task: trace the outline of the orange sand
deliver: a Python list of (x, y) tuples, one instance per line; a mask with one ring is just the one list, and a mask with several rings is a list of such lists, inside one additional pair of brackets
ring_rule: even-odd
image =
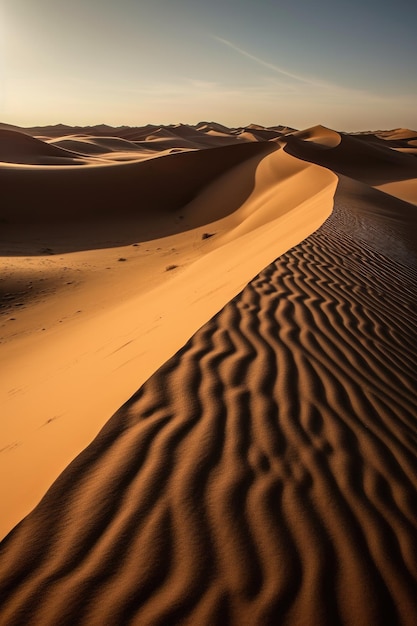
[(0, 130), (0, 167), (2, 239), (0, 391), (4, 417), (1, 428), (3, 536), (35, 507), (2, 543), (0, 565), (0, 624), (157, 624), (412, 625), (417, 621), (416, 372), (417, 162), (411, 150), (417, 134), (404, 130), (346, 136), (321, 126), (297, 132), (282, 127), (231, 129), (204, 122), (196, 127), (66, 129)]

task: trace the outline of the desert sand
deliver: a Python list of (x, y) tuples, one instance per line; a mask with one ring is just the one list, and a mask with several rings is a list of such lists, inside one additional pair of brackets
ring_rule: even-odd
[(406, 129), (348, 134), (318, 126), (299, 131), (281, 126), (231, 129), (206, 121), (196, 125), (72, 128), (63, 126), (27, 129), (0, 125), (1, 241), (0, 445), (1, 485), (0, 625), (194, 624), (201, 625), (414, 625), (417, 621), (417, 133)]

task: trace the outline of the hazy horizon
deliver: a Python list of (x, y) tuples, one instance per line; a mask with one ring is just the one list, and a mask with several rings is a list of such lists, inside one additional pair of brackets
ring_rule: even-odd
[(182, 123), (195, 124), (202, 120), (216, 121), (232, 128), (255, 123), (268, 126), (280, 124), (300, 128), (321, 124), (340, 130), (355, 131), (403, 126), (417, 129), (417, 73), (415, 67), (417, 47), (413, 26), (417, 23), (417, 7), (403, 0), (384, 8), (373, 0), (363, 3), (353, 0), (349, 5), (322, 0), (313, 5), (305, 0), (283, 0), (277, 6), (263, 0), (257, 3), (241, 0), (206, 3), (188, 0), (144, 0), (139, 3), (123, 0), (115, 4), (105, 0), (74, 1), (70, 4), (60, 0), (0, 0), (0, 51), (3, 62), (0, 77), (0, 121), (24, 127), (61, 124), (82, 126), (101, 124), (134, 126)]

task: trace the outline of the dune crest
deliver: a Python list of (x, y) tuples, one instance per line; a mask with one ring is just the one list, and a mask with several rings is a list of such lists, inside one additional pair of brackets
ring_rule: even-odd
[[(20, 238), (19, 246), (8, 246), (8, 262), (18, 270), (21, 266), (18, 255), (32, 253), (34, 269), (42, 263), (43, 277), (50, 281), (49, 296), (43, 296), (44, 284), (32, 278), (29, 292), (26, 274), (19, 281), (10, 274), (8, 289), (11, 304), (22, 304), (17, 320), (4, 320), (5, 341), (0, 357), (5, 373), (0, 382), (0, 389), (9, 418), (0, 432), (7, 453), (0, 457), (1, 467), (12, 479), (0, 486), (1, 497), (9, 504), (1, 525), (4, 534), (29, 511), (61, 471), (89, 442), (103, 424), (137, 387), (139, 370), (142, 382), (268, 263), (319, 226), (331, 211), (336, 178), (332, 173), (285, 154), (276, 142), (250, 143), (170, 156), (131, 164), (60, 169), (29, 169), (3, 173), (3, 190), (9, 201), (5, 231), (10, 239)], [(20, 472), (25, 458), (37, 469), (26, 477)], [(30, 248), (30, 242), (49, 233), (42, 246)], [(132, 201), (138, 187), (141, 191), (141, 204)], [(16, 309), (9, 306), (6, 310), (14, 318)], [(27, 405), (32, 406), (29, 417), (24, 410)], [(162, 178), (167, 186), (157, 185)]]
[[(230, 129), (209, 121), (194, 125), (72, 129), (61, 126), (13, 131), (12, 142), (29, 161), (0, 164), (2, 241), (0, 391), (4, 414), (0, 434), (1, 498), (4, 508), (0, 554), (0, 623), (9, 626), (101, 626), (105, 624), (315, 626), (413, 626), (417, 621), (417, 394), (414, 375), (417, 370), (417, 213), (413, 203), (417, 161), (410, 151), (414, 132), (404, 129), (347, 135), (319, 126), (304, 130), (255, 125)], [(84, 146), (78, 163), (59, 165), (43, 151)]]
[(83, 163), (80, 159), (80, 155), (74, 152), (46, 143), (41, 140), (13, 130), (3, 129), (0, 128), (0, 168), (2, 163), (32, 164), (35, 165), (65, 165), (73, 163)]
[(389, 143), (383, 140), (383, 134), (378, 134), (379, 142), (361, 140), (359, 137), (336, 133), (322, 127), (314, 127), (298, 133), (291, 133), (283, 137), (286, 141), (285, 150), (301, 159), (305, 159), (333, 170), (338, 173), (358, 180), (408, 202), (417, 204), (417, 161), (413, 154), (392, 149)]
[(312, 143), (315, 147), (329, 148), (333, 148), (339, 145), (341, 141), (341, 135), (337, 132), (320, 125), (318, 125), (305, 130), (292, 132), (286, 135), (285, 138), (289, 138), (294, 137), (298, 139)]
[(265, 269), (171, 359), (112, 418), (94, 442), (67, 469), (33, 513), (4, 541), (1, 564), (2, 617), (9, 624), (73, 624), (127, 623), (166, 624), (320, 624), (324, 626), (368, 624), (414, 625), (417, 612), (416, 587), (417, 564), (413, 548), (417, 521), (413, 498), (417, 484), (414, 370), (417, 363), (410, 346), (415, 345), (413, 279), (406, 268), (351, 238), (344, 230), (343, 210), (338, 209), (326, 225)]

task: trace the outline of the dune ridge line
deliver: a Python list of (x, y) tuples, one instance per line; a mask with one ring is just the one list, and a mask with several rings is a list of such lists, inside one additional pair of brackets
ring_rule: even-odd
[(415, 344), (417, 332), (413, 278), (404, 267), (345, 234), (338, 209), (321, 229), (272, 263), (213, 318), (118, 411), (95, 440), (65, 471), (35, 510), (2, 545), (2, 614), (9, 624), (47, 624), (147, 623), (299, 624), (413, 624), (417, 615), (415, 537), (417, 518), (414, 495), (417, 483), (416, 442)]
[[(33, 164), (36, 144), (25, 141), (31, 162), (0, 166), (4, 180), (29, 172), (48, 206), (37, 198), (31, 208), (16, 202), (17, 222), (3, 222), (5, 237), (3, 243), (5, 317), (0, 355), (5, 416), (0, 462), (9, 480), (2, 483), (2, 502), (10, 505), (2, 522), (6, 536), (0, 545), (0, 623), (15, 626), (142, 624), (330, 626), (414, 626), (417, 620), (417, 391), (414, 379), (417, 368), (417, 227), (413, 131), (399, 129), (346, 135), (321, 126), (299, 131), (282, 127), (229, 129), (208, 122), (201, 125), (113, 129), (129, 146), (110, 140), (108, 126), (75, 133), (63, 127), (25, 130), (45, 142), (65, 147), (65, 136), (79, 135), (102, 151), (84, 152), (84, 164)], [(110, 196), (98, 229), (88, 230), (101, 209), (97, 203), (71, 221), (70, 200), (61, 215), (53, 215), (56, 197), (47, 195), (48, 173), (76, 181), (79, 171), (105, 205), (107, 194), (100, 190), (100, 173), (124, 171), (138, 176), (153, 170), (148, 189), (168, 171), (167, 184), (150, 211), (128, 192), (118, 212), (110, 210), (123, 185)], [(159, 143), (161, 158), (144, 154), (147, 140)], [(191, 196), (186, 193), (193, 170), (200, 177)], [(191, 165), (175, 183), (178, 162)], [(24, 236), (30, 214), (34, 230)], [(174, 199), (164, 203), (171, 187), (175, 187)], [(168, 155), (166, 141), (180, 153)], [(211, 149), (220, 136), (222, 148)], [(130, 191), (136, 187), (126, 174)], [(203, 161), (211, 173), (200, 171)]]

